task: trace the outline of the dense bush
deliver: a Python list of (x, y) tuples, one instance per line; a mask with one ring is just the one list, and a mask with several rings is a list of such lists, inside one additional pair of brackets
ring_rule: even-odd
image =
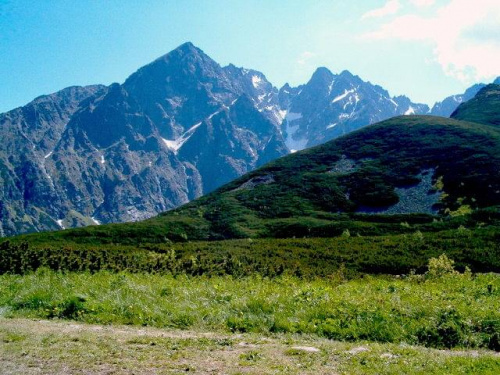
[(88, 271), (93, 272), (101, 270), (106, 270), (118, 272), (124, 270), (132, 272), (175, 272), (182, 267), (187, 271), (189, 266), (180, 262), (175, 256), (173, 250), (162, 253), (140, 249), (121, 247), (113, 247), (96, 249), (83, 247), (75, 249), (70, 247), (58, 248), (36, 248), (24, 243), (16, 245), (7, 241), (0, 244), (0, 273), (15, 273), (20, 274), (32, 271), (42, 267), (54, 270), (71, 271)]
[[(343, 266), (348, 278), (360, 274), (406, 274), (413, 270), (422, 273), (426, 271), (427, 259), (445, 254), (455, 260), (457, 268), (462, 271), (468, 266), (473, 272), (500, 272), (500, 231), (497, 227), (467, 229), (463, 227), (450, 231), (422, 233), (408, 224), (394, 223), (410, 233), (390, 236), (360, 236), (358, 231), (341, 225), (330, 230), (340, 237), (327, 238), (248, 239), (217, 241), (145, 244), (138, 246), (104, 245), (99, 246), (74, 244), (61, 247), (57, 245), (38, 247), (24, 243), (19, 244), (6, 241), (0, 244), (0, 273), (25, 273), (43, 266), (54, 270), (95, 272), (99, 270), (162, 273), (198, 275), (224, 275), (243, 276), (255, 273), (273, 277), (285, 274), (310, 277), (334, 275)], [(316, 233), (312, 229), (308, 235)], [(298, 228), (296, 233), (302, 233)]]

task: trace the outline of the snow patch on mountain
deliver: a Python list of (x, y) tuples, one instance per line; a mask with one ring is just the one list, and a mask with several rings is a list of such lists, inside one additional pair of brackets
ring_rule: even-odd
[(403, 114), (406, 115), (414, 115), (415, 113), (415, 109), (411, 106), (409, 106), (409, 109)]
[(262, 81), (261, 77), (257, 76), (258, 75), (253, 75), (252, 78), (252, 83), (254, 87), (254, 88), (258, 88), (262, 82)]
[(299, 124), (295, 125), (291, 123), (302, 118), (302, 114), (300, 113), (288, 112), (285, 118), (286, 128), (285, 126), (286, 131), (286, 135), (285, 144), (291, 153), (304, 149), (306, 147), (308, 140), (304, 137), (298, 139), (294, 137), (299, 129)]
[(336, 97), (332, 100), (332, 103), (335, 103), (343, 99), (349, 95), (350, 94), (355, 92), (355, 89), (348, 90), (346, 89), (343, 94), (340, 95)]
[(261, 94), (263, 95), (258, 95), (258, 102), (260, 103), (265, 100), (263, 99), (270, 94)]
[[(178, 153), (178, 151), (187, 141), (194, 133), (198, 127), (203, 123), (201, 122), (198, 123), (194, 125), (179, 137), (178, 138), (174, 140), (170, 140), (163, 138), (162, 139), (166, 146), (176, 154)], [(210, 119), (215, 115), (221, 112), (217, 111), (209, 116), (208, 118)]]
[(334, 83), (335, 83), (335, 79), (332, 79), (332, 81), (329, 86), (328, 89), (328, 95), (330, 95), (332, 91)]
[(63, 220), (61, 219), (57, 220), (56, 221), (58, 225), (59, 225), (61, 229), (66, 229), (63, 224)]
[(301, 113), (287, 112), (286, 117), (287, 122), (289, 123), (302, 118), (303, 117)]

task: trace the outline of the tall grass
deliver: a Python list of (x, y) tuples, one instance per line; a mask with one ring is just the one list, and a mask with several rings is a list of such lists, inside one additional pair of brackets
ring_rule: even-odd
[(99, 324), (127, 324), (197, 329), (226, 330), (237, 332), (257, 332), (267, 334), (278, 332), (308, 333), (339, 340), (368, 340), (372, 341), (417, 344), (440, 348), (463, 347), (486, 347), (500, 351), (500, 276), (493, 274), (466, 274), (450, 273), (436, 277), (411, 276), (405, 279), (393, 277), (366, 277), (345, 282), (340, 272), (329, 279), (304, 280), (296, 277), (284, 276), (271, 279), (255, 276), (236, 279), (230, 276), (205, 277), (201, 276), (113, 273), (105, 271), (94, 273), (61, 273), (42, 268), (36, 272), (25, 275), (0, 275), (0, 312), (9, 317), (64, 318)]

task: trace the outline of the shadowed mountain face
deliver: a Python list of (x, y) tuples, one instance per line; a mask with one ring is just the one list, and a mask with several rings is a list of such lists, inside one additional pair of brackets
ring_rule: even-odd
[(73, 115), (84, 106), (91, 102), (93, 97), (99, 96), (106, 92), (106, 88), (102, 86), (89, 86), (87, 87), (71, 87), (51, 95), (42, 96), (25, 106), (0, 115), (0, 137), (2, 141), (0, 147), (0, 235), (5, 236), (39, 229), (56, 229), (60, 228), (56, 221), (61, 210), (67, 209), (71, 204), (63, 201), (55, 188), (54, 181), (49, 173), (47, 162), (52, 156), (55, 148), (59, 147), (67, 124)]
[(1, 235), (102, 223), (144, 219), (187, 202), (259, 166), (288, 152), (279, 131), (279, 122), (273, 104), (277, 102), (277, 92), (261, 73), (232, 67), (222, 68), (192, 44), (188, 43), (135, 72), (123, 85), (114, 84), (109, 87), (70, 88), (49, 96), (40, 98), (26, 106), (0, 116), (3, 144), (0, 152), (1, 174), (3, 190), (0, 197)]
[(287, 85), (278, 90), (259, 72), (230, 65), (222, 67), (189, 42), (136, 71), (124, 83), (108, 86), (71, 87), (54, 94), (41, 97), (25, 106), (0, 115), (0, 132), (3, 141), (0, 147), (0, 236), (7, 236), (20, 233), (145, 219), (188, 202), (264, 164), (289, 153), (332, 139), (367, 125), (396, 115), (426, 113), (428, 106), (412, 103), (407, 97), (390, 97), (387, 91), (345, 71), (337, 75), (324, 68), (319, 68), (307, 84), (294, 88)]

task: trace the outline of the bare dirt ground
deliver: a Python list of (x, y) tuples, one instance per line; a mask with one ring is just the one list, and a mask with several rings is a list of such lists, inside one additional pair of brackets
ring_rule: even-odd
[(55, 321), (0, 318), (0, 374), (178, 374), (182, 373), (211, 374), (407, 374), (477, 374), (481, 373), (490, 374), (500, 373), (500, 353), (471, 350), (446, 351), (400, 345), (368, 343), (344, 343), (314, 337), (291, 335), (279, 335), (268, 337), (255, 334), (231, 334), (122, 326), (109, 326), (82, 324), (68, 321)]

